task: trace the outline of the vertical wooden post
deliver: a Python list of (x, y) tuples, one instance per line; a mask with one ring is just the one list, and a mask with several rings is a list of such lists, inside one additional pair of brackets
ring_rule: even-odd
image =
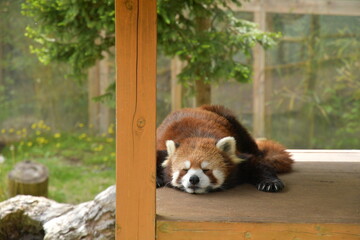
[[(254, 71), (253, 94), (253, 135), (256, 137), (265, 137), (265, 111), (266, 113), (265, 103), (265, 52), (263, 48), (257, 43), (254, 50)], [(260, 30), (265, 30), (266, 26), (266, 13), (263, 7), (264, 5), (263, 0), (259, 1), (259, 10), (254, 13), (254, 20), (258, 25)]]
[(117, 119), (117, 166), (116, 171), (117, 175), (116, 184), (117, 197), (116, 204), (116, 240), (144, 240), (155, 239), (155, 183), (156, 179), (155, 162), (156, 94), (156, 0), (116, 0), (116, 33), (117, 83), (116, 97), (117, 111), (116, 115)]
[[(110, 71), (109, 62), (109, 54), (108, 52), (104, 52), (101, 54), (105, 57), (99, 61), (99, 85), (100, 95), (102, 95), (106, 93), (106, 89), (107, 89), (111, 82), (109, 71)], [(113, 123), (113, 120), (111, 118), (111, 112), (110, 108), (103, 103), (100, 103), (99, 110), (99, 132), (102, 133), (107, 133), (110, 123)]]
[(318, 40), (320, 36), (320, 15), (312, 15), (311, 20), (309, 32), (309, 36), (307, 42), (307, 50), (308, 60), (307, 60), (305, 76), (306, 76), (305, 89), (305, 97), (309, 100), (305, 104), (305, 110), (304, 114), (307, 116), (305, 121), (309, 122), (307, 126), (308, 130), (305, 137), (307, 140), (307, 148), (314, 148), (315, 120), (315, 106), (316, 101), (315, 98), (316, 94), (315, 93), (316, 85), (318, 70), (318, 62), (316, 57), (317, 55), (317, 46)]
[(174, 57), (171, 61), (171, 109), (172, 111), (179, 110), (182, 106), (182, 88), (181, 84), (178, 83), (178, 79), (177, 76), (181, 71), (184, 66), (184, 62), (183, 64), (178, 57)]
[[(201, 77), (195, 80), (195, 99), (196, 105), (197, 107), (206, 104), (211, 104), (211, 84), (205, 82), (205, 77)], [(196, 26), (195, 27), (197, 32), (199, 33), (208, 31), (211, 26), (211, 21), (209, 18), (205, 17), (197, 17), (196, 16), (195, 21)], [(199, 68), (199, 65), (195, 71), (198, 73), (202, 72), (201, 71), (201, 65)]]
[(100, 95), (99, 88), (99, 83), (98, 78), (99, 72), (98, 63), (95, 64), (95, 65), (88, 70), (88, 123), (94, 127), (97, 128), (98, 124), (99, 108), (99, 103), (93, 101), (93, 97), (98, 96)]
[(106, 90), (109, 85), (111, 81), (109, 75), (109, 54), (106, 52), (102, 52), (104, 58), (96, 62), (95, 66), (89, 69), (88, 74), (88, 115), (89, 123), (93, 126), (97, 133), (106, 133), (110, 123), (111, 123), (111, 110), (104, 103), (94, 102), (93, 98), (105, 94)]

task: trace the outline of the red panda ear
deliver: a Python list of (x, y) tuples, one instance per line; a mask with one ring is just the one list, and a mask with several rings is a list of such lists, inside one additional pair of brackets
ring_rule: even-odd
[(221, 139), (216, 143), (216, 147), (227, 154), (235, 164), (237, 164), (245, 160), (238, 157), (237, 158), (236, 151), (236, 140), (233, 138), (235, 137), (225, 137)]
[(173, 155), (176, 149), (176, 148), (180, 145), (176, 143), (172, 140), (167, 140), (166, 143), (167, 153), (168, 155), (166, 160), (161, 164), (164, 168), (168, 166), (169, 162), (169, 158)]
[(178, 144), (177, 144), (172, 140), (167, 140), (166, 142), (167, 152), (169, 157), (174, 154), (175, 151), (178, 146)]
[(236, 142), (234, 138), (232, 137), (225, 137), (221, 139), (216, 143), (216, 147), (222, 151), (229, 154), (235, 154), (236, 148)]

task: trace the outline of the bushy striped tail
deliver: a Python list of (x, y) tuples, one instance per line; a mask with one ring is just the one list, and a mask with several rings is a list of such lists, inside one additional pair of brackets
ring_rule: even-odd
[(282, 145), (274, 141), (268, 140), (258, 140), (256, 141), (260, 150), (264, 154), (264, 158), (261, 160), (268, 165), (274, 167), (277, 173), (286, 173), (291, 171), (292, 169), (292, 165), (294, 161), (291, 157), (290, 153), (286, 151), (286, 148)]

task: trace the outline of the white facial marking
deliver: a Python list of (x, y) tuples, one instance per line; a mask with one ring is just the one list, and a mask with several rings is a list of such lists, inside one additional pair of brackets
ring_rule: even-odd
[(189, 193), (193, 193), (196, 191), (193, 189), (189, 188), (185, 188), (185, 191)]
[(204, 161), (201, 163), (201, 168), (204, 169), (206, 169), (208, 167), (209, 163), (210, 162)]
[(185, 161), (185, 169), (190, 169), (191, 164), (190, 161)]
[(193, 191), (196, 192), (194, 193), (201, 194), (206, 193), (206, 189), (200, 188)]
[(219, 187), (223, 184), (225, 180), (225, 176), (223, 172), (217, 169), (214, 169), (216, 170), (212, 170), (214, 171), (212, 172), (215, 177), (217, 180), (217, 184), (214, 184), (213, 187), (214, 189)]
[(180, 187), (181, 185), (177, 183), (177, 180), (179, 176), (180, 172), (178, 171), (174, 172), (172, 175), (172, 179), (171, 184), (176, 187)]
[[(186, 192), (191, 193), (205, 193), (208, 186), (209, 188), (210, 184), (210, 179), (204, 173), (201, 169), (189, 169), (189, 170), (182, 178), (181, 182)], [(199, 182), (196, 186), (199, 188), (195, 189), (190, 188), (191, 185), (189, 180), (190, 180), (191, 175), (192, 176), (195, 175), (199, 178)]]

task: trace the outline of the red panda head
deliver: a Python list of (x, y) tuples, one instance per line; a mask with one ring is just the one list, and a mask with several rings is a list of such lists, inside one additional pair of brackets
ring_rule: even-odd
[(168, 154), (168, 158), (163, 162), (162, 166), (168, 168), (168, 171), (171, 177), (171, 184), (175, 187), (190, 193), (204, 193), (221, 188), (225, 181), (237, 164), (244, 160), (242, 160), (236, 156), (236, 143), (234, 137), (225, 137), (216, 142), (216, 140), (211, 138), (188, 138), (177, 144), (171, 140), (166, 141), (166, 145)]

